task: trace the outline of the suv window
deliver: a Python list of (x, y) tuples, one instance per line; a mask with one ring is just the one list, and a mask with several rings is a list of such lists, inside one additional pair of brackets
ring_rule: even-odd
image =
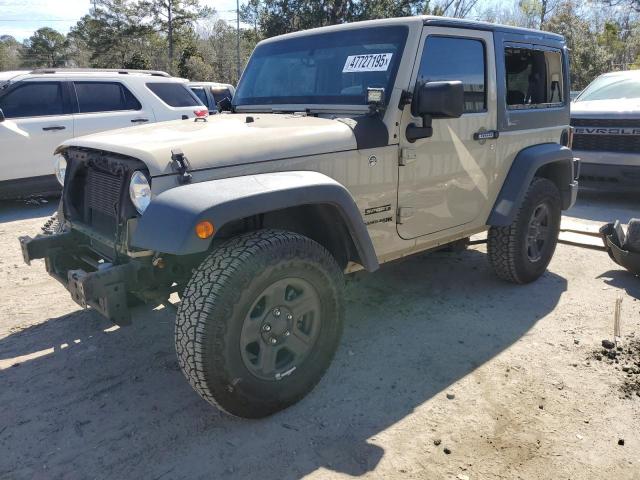
[(180, 83), (158, 83), (155, 82), (146, 84), (147, 88), (160, 98), (163, 102), (172, 107), (183, 107), (200, 106), (204, 104), (184, 85)]
[(125, 86), (118, 82), (74, 82), (80, 113), (104, 112), (130, 110), (141, 110), (141, 104)]
[(211, 92), (217, 105), (226, 98), (230, 101), (232, 100), (232, 95), (229, 89), (224, 87), (215, 87), (211, 89)]
[(62, 90), (62, 84), (59, 82), (29, 82), (18, 86), (0, 99), (0, 106), (6, 118), (34, 117), (43, 116), (64, 115), (65, 111)]
[(204, 88), (202, 87), (190, 87), (192, 91), (205, 106), (209, 106), (207, 96)]
[(564, 104), (562, 78), (563, 80), (562, 63), (562, 57), (560, 51), (544, 50), (540, 49), (513, 47), (506, 47), (505, 52), (505, 59), (507, 95), (506, 99), (508, 107), (512, 109), (535, 108), (543, 108), (552, 107)]
[(464, 113), (473, 113), (486, 111), (486, 91), (485, 50), (484, 43), (480, 40), (450, 37), (430, 36), (425, 41), (417, 82), (422, 83), (433, 81), (462, 81), (464, 88), (464, 94), (465, 102)]

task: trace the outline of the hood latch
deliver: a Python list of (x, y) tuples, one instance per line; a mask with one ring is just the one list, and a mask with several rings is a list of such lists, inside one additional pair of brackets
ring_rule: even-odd
[(179, 174), (178, 179), (179, 184), (185, 184), (190, 183), (192, 179), (192, 175), (188, 171), (189, 167), (189, 163), (187, 159), (181, 149), (176, 149), (171, 151), (172, 155), (171, 154), (172, 165), (175, 171)]

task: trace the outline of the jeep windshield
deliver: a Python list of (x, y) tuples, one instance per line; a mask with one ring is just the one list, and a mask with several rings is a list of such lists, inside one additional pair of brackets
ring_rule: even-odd
[(367, 87), (384, 88), (387, 93), (386, 98), (388, 102), (402, 55), (408, 31), (405, 26), (352, 29), (294, 37), (266, 43), (258, 46), (252, 55), (233, 100), (233, 105), (243, 111), (250, 110), (249, 106), (302, 105), (312, 110), (314, 106), (366, 106)]
[(598, 78), (591, 83), (576, 100), (576, 102), (586, 101), (601, 100), (633, 99), (640, 98), (640, 74), (625, 75), (621, 74), (615, 74), (613, 75), (604, 75)]

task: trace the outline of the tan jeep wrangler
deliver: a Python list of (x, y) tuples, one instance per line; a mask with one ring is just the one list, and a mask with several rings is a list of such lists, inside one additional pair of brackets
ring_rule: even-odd
[(75, 300), (120, 324), (130, 322), (128, 306), (133, 299), (162, 303), (174, 291), (180, 295), (175, 332), (177, 356), (185, 376), (203, 398), (232, 414), (244, 417), (267, 416), (300, 400), (314, 387), (330, 364), (341, 335), (344, 309), (343, 276), (357, 270), (376, 271), (381, 263), (450, 244), (462, 244), (469, 236), (488, 230), (488, 258), (500, 278), (521, 284), (533, 281), (544, 272), (556, 247), (561, 211), (575, 203), (577, 171), (569, 144), (569, 103), (568, 52), (560, 35), (436, 17), (414, 17), (349, 24), (299, 32), (263, 41), (256, 48), (244, 72), (233, 101), (233, 112), (204, 119), (170, 122), (113, 131), (75, 139), (59, 147), (58, 177), (63, 178), (63, 233), (20, 238), (25, 260), (45, 258), (47, 271), (66, 286)]

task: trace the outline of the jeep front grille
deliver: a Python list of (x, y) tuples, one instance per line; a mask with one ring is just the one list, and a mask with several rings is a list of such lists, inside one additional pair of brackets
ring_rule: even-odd
[[(65, 152), (68, 164), (63, 194), (65, 214), (70, 221), (81, 226), (88, 232), (95, 232), (98, 237), (114, 244), (122, 242), (127, 220), (139, 216), (129, 198), (127, 186), (133, 172), (137, 170), (146, 171), (145, 164), (136, 159), (109, 152), (72, 147)], [(106, 251), (95, 244), (94, 248), (106, 256)]]
[(87, 199), (89, 208), (95, 211), (98, 211), (112, 217), (116, 217), (118, 213), (123, 181), (123, 177), (108, 174), (91, 168), (88, 172)]

